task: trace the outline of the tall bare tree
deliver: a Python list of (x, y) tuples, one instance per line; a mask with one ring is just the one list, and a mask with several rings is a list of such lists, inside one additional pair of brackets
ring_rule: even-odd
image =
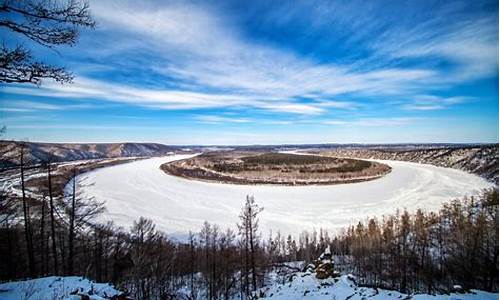
[(32, 239), (31, 222), (29, 212), (29, 208), (26, 197), (24, 172), (25, 168), (25, 156), (27, 147), (25, 143), (20, 143), (20, 173), (21, 179), (22, 199), (23, 209), (24, 223), (24, 227), (28, 258), (28, 262), (30, 274), (31, 278), (35, 276), (35, 270), (34, 253)]
[[(245, 264), (246, 266), (245, 271), (251, 270), (251, 277), (252, 289), (254, 292), (257, 288), (257, 277), (255, 257), (256, 257), (256, 249), (258, 241), (258, 215), (263, 209), (256, 204), (253, 196), (247, 196), (245, 204), (239, 216), (241, 222), (238, 226), (239, 232), (244, 244), (245, 254)], [(248, 287), (248, 283), (246, 283), (246, 293), (249, 297)], [(246, 274), (247, 278), (248, 274)]]
[(72, 192), (70, 196), (70, 201), (65, 206), (65, 214), (67, 215), (68, 223), (68, 249), (67, 272), (70, 276), (73, 274), (75, 239), (78, 231), (92, 226), (91, 222), (100, 214), (104, 211), (104, 204), (92, 198), (87, 198), (81, 195), (77, 188), (78, 188), (77, 176), (78, 172), (77, 168), (73, 168), (71, 182)]
[[(26, 38), (39, 45), (53, 49), (57, 46), (64, 45), (74, 46), (78, 40), (80, 27), (94, 28), (95, 22), (91, 17), (88, 3), (76, 0), (61, 1), (41, 0), (1, 0), (0, 5), (0, 27), (5, 29), (17, 36)], [(62, 67), (49, 65), (34, 58), (31, 51), (20, 43), (9, 48), (3, 40), (0, 52), (0, 82), (9, 83), (30, 83), (40, 85), (43, 79), (50, 78), (62, 83), (72, 82), (73, 75)]]
[(58, 262), (56, 242), (56, 228), (55, 215), (56, 211), (52, 186), (52, 162), (49, 160), (47, 163), (47, 179), (48, 189), (49, 203), (50, 213), (51, 231), (52, 251), (54, 267), (54, 274), (58, 274), (59, 271), (58, 266)]

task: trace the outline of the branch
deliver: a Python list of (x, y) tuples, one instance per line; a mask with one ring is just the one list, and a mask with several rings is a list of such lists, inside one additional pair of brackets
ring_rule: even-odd
[(4, 1), (0, 7), (0, 12), (13, 12), (19, 14), (32, 21), (36, 20), (43, 21), (52, 21), (58, 23), (64, 23), (67, 25), (73, 25), (94, 28), (95, 26), (95, 22), (91, 17), (88, 3), (72, 0), (58, 6), (54, 2), (42, 1), (32, 2), (34, 1)]
[(58, 67), (50, 66), (40, 62), (33, 61), (29, 51), (20, 46), (16, 47), (15, 49), (11, 50), (3, 46), (0, 51), (0, 83), (30, 83), (39, 85), (44, 78), (50, 78), (61, 83), (68, 83), (72, 82), (73, 76), (62, 67)]
[(58, 45), (65, 44), (74, 45), (78, 38), (78, 32), (75, 28), (65, 27), (56, 27), (50, 28), (38, 26), (37, 24), (19, 24), (9, 20), (3, 19), (5, 20), (0, 20), (0, 26), (8, 28), (14, 32), (19, 33), (36, 42), (42, 45), (47, 47), (52, 48), (52, 45)]

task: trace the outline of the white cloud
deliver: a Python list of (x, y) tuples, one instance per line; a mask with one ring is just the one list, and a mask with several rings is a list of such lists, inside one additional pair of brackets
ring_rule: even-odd
[(95, 98), (115, 102), (139, 105), (145, 107), (170, 110), (233, 107), (248, 107), (297, 114), (316, 114), (322, 112), (322, 108), (316, 107), (312, 104), (303, 104), (280, 101), (273, 99), (265, 99), (257, 100), (251, 95), (223, 94), (214, 94), (173, 90), (157, 90), (136, 88), (125, 85), (115, 84), (81, 77), (76, 79), (74, 83), (70, 85), (62, 85), (55, 83), (48, 83), (41, 87), (36, 88), (21, 86), (12, 86), (6, 87), (2, 90), (9, 93), (44, 96), (49, 97), (76, 98)]
[[(159, 109), (254, 108), (276, 112), (310, 115), (320, 115), (332, 109), (357, 110), (361, 105), (352, 102), (329, 100), (349, 94), (362, 97), (368, 95), (402, 95), (409, 98), (451, 81), (463, 80), (485, 76), (499, 65), (494, 50), (498, 48), (487, 21), (467, 22), (461, 28), (443, 28), (432, 30), (433, 21), (411, 28), (385, 30), (372, 46), (376, 51), (376, 58), (383, 56), (381, 60), (423, 57), (436, 55), (448, 58), (461, 66), (454, 76), (443, 76), (442, 71), (429, 67), (398, 67), (388, 64), (376, 64), (371, 56), (350, 64), (321, 63), (312, 59), (302, 57), (291, 51), (267, 45), (248, 39), (228, 17), (208, 6), (196, 6), (187, 2), (164, 3), (160, 6), (141, 2), (128, 2), (96, 1), (90, 5), (99, 25), (98, 29), (112, 34), (117, 42), (109, 45), (115, 55), (119, 55), (121, 49), (114, 44), (124, 45), (128, 43), (134, 48), (145, 50), (157, 59), (146, 66), (164, 75), (154, 80), (161, 84), (167, 81), (178, 88), (154, 88), (145, 85), (135, 86), (77, 76), (75, 84), (63, 86), (49, 83), (39, 88), (6, 87), (4, 91), (13, 93), (72, 98), (91, 98), (137, 105)], [(334, 19), (334, 26), (352, 26), (356, 31), (356, 40), (369, 35), (370, 30), (363, 21), (374, 11), (373, 5), (366, 5), (367, 12), (359, 16), (341, 5), (333, 5), (326, 9), (324, 3), (312, 9), (322, 17), (312, 24), (316, 29), (332, 25), (324, 20)], [(451, 104), (410, 101), (402, 106), (406, 109), (418, 110), (438, 109)], [(304, 12), (303, 3), (296, 7), (303, 7), (286, 14), (280, 22), (287, 22)], [(376, 29), (385, 28), (377, 19)], [(373, 62), (372, 66), (366, 67), (367, 62)]]
[(440, 97), (432, 95), (419, 95), (414, 98), (412, 102), (402, 105), (402, 108), (408, 110), (417, 110), (424, 111), (435, 110), (439, 110), (447, 108), (453, 105), (460, 104), (466, 102), (472, 101), (474, 99), (470, 97)]
[[(117, 5), (107, 1), (94, 3), (96, 17), (105, 29), (121, 32), (122, 36), (135, 44), (138, 39), (144, 41), (143, 46), (155, 53), (160, 53), (164, 61), (154, 65), (154, 70), (178, 81), (180, 86), (192, 89), (203, 87), (245, 96), (248, 101), (281, 102), (297, 102), (291, 99), (311, 94), (316, 99), (324, 99), (332, 96), (349, 93), (378, 94), (394, 94), (411, 91), (428, 83), (436, 74), (434, 70), (417, 68), (384, 68), (362, 72), (356, 70), (355, 66), (335, 64), (324, 64), (298, 56), (292, 52), (248, 41), (243, 34), (236, 29), (229, 19), (208, 7), (202, 7), (184, 3), (169, 4), (158, 8), (152, 8), (145, 4), (141, 6), (136, 3), (125, 5), (121, 2)], [(318, 106), (312, 105), (316, 114), (322, 111)], [(346, 108), (333, 102), (329, 107)], [(279, 104), (265, 105), (272, 110)], [(323, 101), (322, 107), (328, 107), (327, 101)]]
[(381, 127), (392, 126), (396, 126), (407, 125), (415, 122), (421, 119), (418, 118), (399, 117), (394, 118), (363, 118), (355, 120), (326, 120), (321, 123), (325, 125), (346, 126)]
[(438, 25), (432, 22), (425, 23), (408, 32), (403, 30), (387, 33), (385, 38), (378, 41), (374, 46), (380, 53), (396, 58), (442, 58), (451, 65), (435, 80), (444, 83), (453, 83), (479, 79), (495, 75), (498, 71), (498, 20), (493, 18), (481, 18), (474, 20), (468, 20), (460, 22), (454, 26)]
[[(5, 102), (3, 107), (0, 108), (0, 111), (9, 112), (24, 112), (47, 111), (52, 111), (74, 109), (79, 109), (92, 108), (93, 106), (89, 104), (59, 104), (59, 105), (41, 102), (38, 102), (26, 100), (10, 100)], [(7, 92), (10, 88), (6, 88)], [(30, 94), (32, 92), (25, 91)], [(15, 92), (18, 89), (14, 89)]]
[(195, 119), (203, 123), (217, 124), (220, 123), (249, 123), (253, 122), (253, 120), (248, 118), (241, 118), (227, 117), (211, 115), (200, 115), (195, 117)]

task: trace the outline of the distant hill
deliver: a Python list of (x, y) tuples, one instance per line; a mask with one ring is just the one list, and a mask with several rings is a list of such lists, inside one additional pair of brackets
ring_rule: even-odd
[(458, 169), (481, 176), (498, 185), (499, 177), (499, 144), (477, 145), (456, 145), (437, 147), (434, 145), (429, 145), (426, 149), (424, 146), (412, 147), (362, 147), (334, 148), (326, 150), (331, 156), (371, 159), (390, 160), (396, 160), (421, 163), (430, 164), (438, 166)]
[[(164, 155), (168, 153), (181, 150), (180, 146), (171, 146), (155, 143), (93, 143), (87, 144), (65, 143), (42, 143), (26, 142), (28, 150), (26, 157), (26, 161), (30, 164), (36, 164), (50, 160), (55, 162), (103, 158), (151, 156)], [(0, 141), (0, 169), (17, 165), (19, 160), (19, 156), (20, 142), (8, 141)]]

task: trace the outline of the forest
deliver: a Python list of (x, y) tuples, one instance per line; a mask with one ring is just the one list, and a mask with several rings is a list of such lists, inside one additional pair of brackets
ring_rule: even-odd
[(331, 233), (323, 229), (305, 231), (299, 236), (285, 235), (279, 232), (262, 233), (259, 229), (259, 214), (264, 208), (266, 199), (258, 199), (259, 203), (251, 196), (243, 199), (239, 222), (232, 228), (224, 228), (205, 222), (198, 232), (191, 232), (186, 240), (175, 239), (156, 229), (153, 221), (140, 217), (131, 228), (121, 228), (110, 222), (102, 224), (96, 221), (104, 209), (103, 203), (83, 197), (74, 178), (79, 172), (76, 168), (69, 179), (68, 189), (65, 194), (55, 193), (53, 185), (54, 168), (50, 162), (44, 164), (47, 175), (40, 179), (42, 195), (29, 196), (24, 187), (24, 171), (23, 151), (20, 151), (20, 171), (21, 195), (1, 193), (0, 218), (0, 281), (57, 275), (79, 275), (101, 282), (111, 282), (135, 299), (162, 299), (175, 298), (181, 292), (193, 298), (226, 299), (237, 297), (248, 299), (258, 297), (258, 289), (266, 285), (268, 273), (274, 268), (287, 266), (287, 262), (304, 261), (304, 266), (313, 261), (329, 246), (334, 256), (335, 269), (343, 273), (356, 274), (361, 285), (396, 290), (403, 292), (447, 293), (454, 285), (490, 291), (498, 291), (498, 190), (485, 191), (479, 196), (456, 199), (443, 205), (439, 211), (433, 212), (418, 210), (414, 212), (400, 211), (380, 219), (374, 218), (364, 220), (339, 232)]

